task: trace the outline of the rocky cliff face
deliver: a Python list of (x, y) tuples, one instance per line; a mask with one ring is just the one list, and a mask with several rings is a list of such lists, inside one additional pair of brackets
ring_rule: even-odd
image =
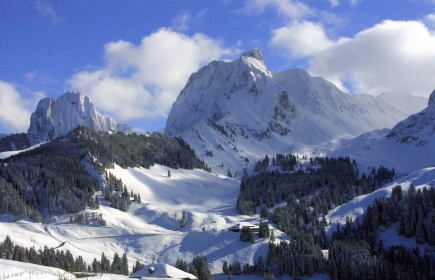
[(117, 125), (115, 121), (108, 117), (101, 115), (98, 111), (94, 109), (93, 105), (87, 97), (77, 92), (67, 92), (56, 100), (47, 97), (39, 101), (36, 111), (31, 116), (31, 123), (27, 133), (29, 139), (31, 144), (35, 144), (50, 140), (68, 133), (78, 126), (82, 125), (93, 128), (97, 131), (119, 131), (130, 134), (131, 130), (128, 125)]
[(396, 124), (386, 136), (392, 138), (401, 143), (412, 143), (418, 146), (422, 145), (426, 145), (434, 141), (435, 139), (435, 89), (429, 97), (428, 105), (425, 109), (418, 113), (410, 116), (406, 119)]

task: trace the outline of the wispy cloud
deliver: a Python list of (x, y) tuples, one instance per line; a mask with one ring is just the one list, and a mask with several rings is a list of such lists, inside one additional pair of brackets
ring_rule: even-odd
[(31, 84), (45, 85), (54, 84), (56, 81), (56, 79), (49, 75), (43, 74), (42, 74), (37, 70), (35, 70), (31, 72), (25, 73), (24, 78), (25, 81)]
[(331, 6), (334, 7), (341, 5), (340, 4), (339, 0), (330, 0)]
[(298, 20), (307, 16), (315, 14), (315, 9), (299, 1), (291, 0), (247, 0), (245, 5), (240, 11), (246, 14), (260, 14), (264, 13), (268, 9), (274, 9), (280, 14), (291, 20)]
[(199, 24), (204, 17), (205, 17), (207, 11), (206, 9), (192, 16), (189, 12), (183, 12), (173, 19), (172, 24), (172, 28), (177, 31), (182, 32), (189, 30), (190, 26), (193, 24)]
[(192, 16), (187, 12), (183, 12), (183, 13), (177, 16), (173, 21), (173, 28), (178, 31), (184, 31), (188, 30), (188, 27), (190, 23), (192, 20)]
[(62, 19), (62, 17), (58, 15), (58, 13), (48, 4), (44, 3), (40, 1), (36, 1), (35, 4), (35, 8), (41, 16), (48, 19), (53, 26), (57, 26)]
[[(340, 1), (341, 0), (330, 0), (331, 6), (334, 7), (339, 6), (341, 4)], [(349, 1), (352, 5), (356, 5), (360, 2), (362, 1), (360, 0), (349, 0)]]
[(435, 13), (431, 13), (433, 14), (426, 15), (423, 20), (426, 25), (430, 28), (435, 30)]

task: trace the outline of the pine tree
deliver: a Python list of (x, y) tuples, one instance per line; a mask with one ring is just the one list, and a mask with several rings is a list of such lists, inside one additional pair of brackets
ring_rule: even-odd
[(197, 256), (193, 258), (192, 262), (192, 266), (196, 269), (197, 273), (198, 280), (213, 280), (213, 277), (210, 271), (208, 264), (207, 258), (204, 256)]
[(186, 213), (183, 209), (182, 213), (182, 217), (180, 221), (180, 227), (182, 227), (182, 228), (186, 225), (187, 221), (187, 218)]
[(101, 272), (110, 272), (111, 270), (110, 260), (105, 256), (104, 252), (102, 252), (101, 261), (100, 260), (101, 266)]
[(118, 254), (118, 253), (115, 252), (111, 266), (111, 272), (115, 274), (121, 274), (121, 259)]
[(267, 218), (265, 219), (269, 218), (269, 210), (266, 206), (262, 206), (260, 209), (260, 218)]
[(133, 271), (132, 271), (133, 273), (138, 271), (142, 269), (145, 265), (140, 263), (138, 259), (135, 264), (134, 266), (133, 264)]
[(101, 263), (94, 258), (93, 262), (92, 263), (92, 270), (94, 273), (98, 273), (102, 272), (102, 270)]
[(97, 194), (95, 197), (95, 209), (99, 209), (100, 207), (100, 205), (99, 200)]
[(262, 238), (269, 238), (270, 236), (270, 230), (267, 222), (264, 222), (260, 221), (259, 230), (259, 237)]
[(270, 239), (270, 241), (274, 242), (276, 240), (273, 229), (271, 232)]
[(229, 270), (228, 263), (226, 260), (223, 261), (223, 265), (222, 269), (224, 274), (229, 274)]
[(188, 269), (187, 262), (180, 259), (177, 259), (175, 267), (183, 271), (188, 272)]
[(198, 272), (194, 266), (193, 265), (189, 267), (189, 269), (188, 273), (189, 273), (197, 277), (198, 277)]
[(422, 244), (426, 243), (426, 238), (424, 226), (423, 222), (419, 221), (418, 220), (416, 227), (416, 231), (415, 236), (417, 244)]
[(251, 231), (249, 227), (245, 226), (243, 226), (241, 231), (240, 234), (240, 239), (242, 242), (246, 242), (255, 243), (255, 239), (254, 235)]

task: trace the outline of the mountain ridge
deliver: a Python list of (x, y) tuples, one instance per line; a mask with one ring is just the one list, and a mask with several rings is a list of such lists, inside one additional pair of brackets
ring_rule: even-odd
[[(257, 155), (284, 153), (301, 153), (311, 146), (319, 146), (345, 138), (349, 139), (369, 131), (386, 127), (391, 127), (404, 118), (424, 108), (427, 99), (406, 95), (401, 95), (394, 99), (389, 93), (376, 97), (369, 95), (350, 95), (343, 92), (334, 85), (320, 77), (312, 77), (305, 70), (295, 69), (282, 72), (269, 72), (258, 48), (245, 53), (238, 59), (228, 62), (214, 61), (193, 73), (174, 103), (168, 116), (165, 134), (170, 137), (175, 136), (182, 137), (203, 157), (207, 160), (212, 169), (224, 174), (228, 171), (237, 172), (250, 168), (244, 161), (258, 160)], [(230, 150), (236, 151), (220, 156), (219, 153)], [(214, 152), (210, 158), (210, 151)]]
[(377, 130), (365, 133), (357, 137), (346, 142), (341, 148), (328, 154), (332, 156), (340, 156), (344, 155), (352, 157), (359, 161), (364, 168), (374, 163), (385, 165), (396, 169), (397, 173), (405, 174), (416, 171), (423, 168), (434, 166), (435, 162), (429, 155), (433, 154), (433, 143), (435, 143), (435, 90), (430, 96), (427, 107), (420, 111), (397, 123), (393, 128), (389, 129)]

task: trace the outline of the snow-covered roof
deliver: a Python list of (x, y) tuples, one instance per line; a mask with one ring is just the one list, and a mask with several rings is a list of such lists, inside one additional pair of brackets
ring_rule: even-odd
[(197, 277), (189, 273), (183, 271), (170, 265), (161, 263), (151, 264), (145, 266), (140, 270), (134, 273), (129, 276), (130, 278), (151, 279), (156, 279), (154, 278), (163, 279), (197, 279)]
[(258, 227), (249, 223), (239, 223), (235, 225), (234, 224), (231, 228), (230, 226), (230, 229), (240, 229), (240, 230), (244, 227), (254, 228)]

